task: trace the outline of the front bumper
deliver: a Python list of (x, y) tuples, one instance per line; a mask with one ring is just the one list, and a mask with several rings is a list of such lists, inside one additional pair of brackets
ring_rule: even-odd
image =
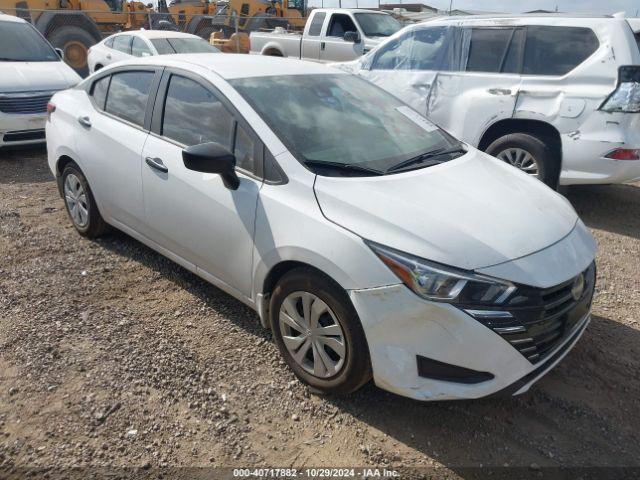
[(0, 111), (0, 147), (7, 146), (15, 146), (35, 144), (40, 144), (45, 142), (45, 131), (46, 113), (30, 114), (5, 114)]
[[(418, 400), (476, 399), (499, 393), (521, 394), (559, 362), (575, 344), (590, 321), (590, 313), (585, 314), (544, 359), (538, 363), (532, 363), (500, 335), (463, 311), (449, 304), (432, 302), (421, 299), (402, 284), (377, 288), (351, 291), (350, 296), (362, 322), (369, 347), (373, 371), (374, 382), (383, 389)], [(442, 363), (480, 373), (489, 373), (492, 378), (471, 382), (450, 381), (424, 377), (419, 374), (418, 357), (424, 357)]]

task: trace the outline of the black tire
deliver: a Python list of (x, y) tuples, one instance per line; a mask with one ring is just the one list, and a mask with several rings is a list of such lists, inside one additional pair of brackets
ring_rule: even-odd
[(512, 133), (499, 138), (490, 144), (485, 152), (499, 158), (500, 154), (510, 149), (520, 149), (529, 153), (534, 159), (538, 167), (538, 179), (554, 189), (558, 187), (559, 176), (560, 172), (560, 160), (554, 153), (548, 142), (543, 139), (529, 134), (521, 133)]
[[(277, 284), (271, 296), (269, 314), (271, 327), (275, 341), (285, 361), (299, 379), (318, 393), (344, 395), (355, 391), (371, 379), (372, 373), (368, 345), (358, 316), (345, 291), (330, 278), (311, 268), (297, 268), (287, 273)], [(294, 359), (284, 343), (282, 330), (280, 326), (279, 315), (282, 304), (287, 297), (294, 292), (307, 292), (311, 293), (327, 304), (334, 314), (342, 329), (346, 353), (342, 366), (335, 375), (327, 378), (321, 378), (308, 372)]]
[[(69, 163), (64, 169), (61, 177), (63, 197), (66, 209), (74, 227), (80, 235), (89, 238), (95, 238), (101, 236), (109, 230), (109, 225), (105, 222), (100, 213), (96, 202), (86, 178), (78, 166), (74, 163)], [(88, 212), (88, 221), (86, 225), (79, 225), (74, 218), (65, 195), (65, 184), (69, 175), (74, 175), (79, 181), (86, 194), (86, 209)]]
[(88, 49), (97, 42), (91, 34), (81, 27), (77, 26), (66, 26), (54, 30), (48, 37), (49, 42), (55, 47), (63, 50), (65, 57), (65, 62), (75, 70), (83, 78), (87, 76), (89, 72), (87, 61)]

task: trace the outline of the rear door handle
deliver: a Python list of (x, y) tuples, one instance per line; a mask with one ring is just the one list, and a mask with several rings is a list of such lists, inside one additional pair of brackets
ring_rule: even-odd
[(326, 50), (325, 49), (325, 44), (326, 46), (325, 42), (321, 42), (320, 45), (321, 52), (322, 51)]
[(91, 128), (92, 125), (89, 117), (87, 116), (81, 116), (77, 118), (78, 123), (87, 128)]
[(168, 168), (164, 165), (161, 159), (156, 157), (146, 157), (145, 162), (151, 167), (155, 169), (164, 173), (168, 173)]

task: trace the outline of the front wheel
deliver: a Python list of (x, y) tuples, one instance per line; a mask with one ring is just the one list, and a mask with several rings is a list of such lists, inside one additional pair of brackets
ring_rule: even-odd
[(358, 316), (345, 292), (329, 278), (311, 269), (301, 268), (290, 272), (281, 279), (274, 290), (270, 304), (270, 321), (276, 343), (285, 361), (299, 379), (322, 393), (333, 394), (348, 394), (358, 389), (372, 377), (368, 347)]
[(560, 164), (560, 160), (554, 157), (552, 149), (548, 146), (546, 142), (539, 138), (528, 134), (520, 133), (513, 133), (499, 138), (489, 145), (485, 152), (509, 164), (542, 181), (549, 186), (557, 189)]

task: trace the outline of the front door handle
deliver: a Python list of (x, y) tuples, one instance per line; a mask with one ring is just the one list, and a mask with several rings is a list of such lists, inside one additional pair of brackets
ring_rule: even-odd
[(77, 118), (78, 123), (80, 123), (83, 127), (90, 128), (91, 128), (92, 125), (89, 117), (87, 116), (81, 116)]
[(146, 157), (145, 162), (151, 167), (161, 172), (166, 173), (168, 172), (168, 168), (164, 165), (161, 159), (156, 157)]
[(488, 90), (488, 94), (489, 93), (493, 95), (511, 95), (512, 93), (511, 89), (497, 88), (492, 88)]

